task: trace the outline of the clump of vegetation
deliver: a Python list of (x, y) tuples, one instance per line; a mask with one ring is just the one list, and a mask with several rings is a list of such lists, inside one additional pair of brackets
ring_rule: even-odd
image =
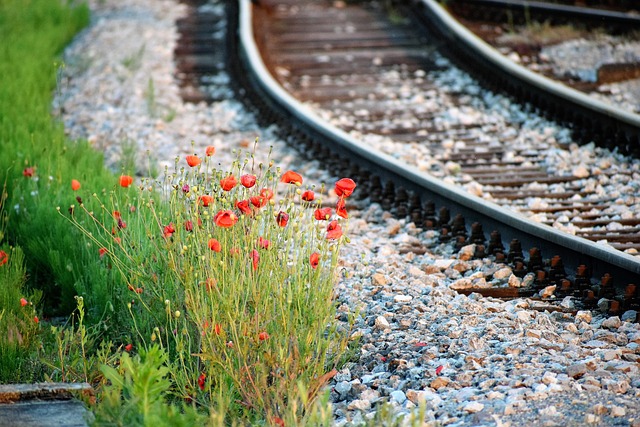
[(4, 210), (4, 205), (7, 195), (3, 187), (0, 191), (0, 383), (11, 382), (30, 381), (33, 374), (34, 364), (33, 355), (37, 349), (39, 320), (34, 307), (38, 304), (41, 294), (38, 290), (28, 291), (25, 286), (26, 276), (24, 261), (24, 256), (20, 248), (7, 245), (4, 241), (7, 217)]
[(268, 425), (329, 425), (332, 415), (324, 385), (333, 377), (347, 347), (348, 331), (340, 330), (335, 322), (333, 284), (340, 245), (348, 240), (342, 232), (348, 217), (346, 202), (356, 186), (348, 177), (336, 182), (337, 206), (322, 206), (327, 188), (303, 184), (303, 177), (294, 171), (281, 171), (271, 163), (256, 163), (251, 153), (241, 153), (227, 171), (213, 167), (214, 148), (181, 159), (161, 178), (136, 179), (136, 161), (123, 162), (120, 177), (103, 168), (103, 157), (83, 141), (67, 142), (62, 126), (51, 119), (51, 95), (55, 88), (57, 55), (77, 30), (88, 22), (88, 8), (44, 0), (7, 1), (0, 5), (1, 36), (0, 71), (5, 79), (0, 87), (0, 168), (6, 175), (6, 189), (2, 194), (0, 250), (0, 382), (87, 381), (98, 390), (95, 410), (98, 422), (119, 425), (153, 424)]
[(121, 175), (119, 186), (108, 193), (108, 198), (80, 193), (83, 202), (71, 211), (60, 209), (60, 213), (93, 242), (92, 250), (96, 261), (102, 265), (105, 275), (119, 275), (118, 285), (111, 289), (113, 306), (125, 306), (129, 314), (122, 345), (134, 352), (156, 344), (170, 355), (172, 394), (177, 401), (190, 402), (224, 419), (253, 423), (263, 419), (296, 421), (307, 415), (319, 391), (333, 375), (337, 361), (347, 345), (346, 336), (337, 332), (332, 296), (333, 280), (339, 246), (344, 239), (341, 223), (348, 215), (344, 204), (356, 185), (348, 177), (337, 182), (335, 192), (341, 196), (335, 208), (322, 206), (321, 189), (303, 188), (303, 177), (294, 171), (282, 172), (272, 164), (256, 164), (252, 155), (239, 158), (228, 171), (212, 167), (215, 148), (209, 146), (204, 154), (178, 159), (174, 171), (166, 171), (163, 181), (142, 180), (139, 185), (132, 185), (132, 177)]

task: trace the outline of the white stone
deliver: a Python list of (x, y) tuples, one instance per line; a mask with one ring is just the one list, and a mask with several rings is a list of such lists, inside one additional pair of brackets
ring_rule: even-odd
[(505, 279), (511, 276), (512, 272), (511, 268), (507, 267), (500, 269), (493, 273), (494, 280), (495, 279), (496, 279), (500, 280)]
[(348, 410), (359, 410), (363, 411), (367, 410), (371, 408), (371, 403), (369, 400), (363, 399), (356, 399), (349, 403), (347, 407)]
[(523, 282), (520, 278), (513, 274), (509, 277), (508, 282), (509, 287), (513, 287), (515, 288), (522, 287)]
[(400, 390), (394, 390), (394, 391), (390, 393), (390, 396), (391, 400), (399, 404), (403, 404), (407, 398), (404, 392)]
[(611, 407), (611, 416), (616, 417), (622, 417), (626, 415), (626, 411), (624, 407), (622, 407), (614, 405), (614, 406)]
[(443, 270), (450, 268), (451, 266), (455, 261), (456, 260), (450, 259), (438, 259), (434, 261), (433, 265)]
[(582, 322), (591, 323), (592, 319), (592, 317), (591, 312), (587, 310), (588, 311), (578, 311), (575, 316), (575, 319), (576, 323)]
[(394, 301), (397, 303), (403, 303), (410, 302), (413, 298), (412, 296), (406, 295), (397, 295), (394, 297)]
[(378, 316), (375, 320), (375, 327), (380, 330), (382, 330), (386, 329), (390, 327), (390, 325), (386, 318), (383, 316)]
[(609, 318), (608, 318), (603, 321), (601, 326), (604, 328), (613, 329), (617, 329), (623, 324), (618, 316), (613, 316)]
[(546, 286), (543, 290), (542, 289), (539, 293), (540, 297), (543, 298), (550, 298), (553, 296), (557, 286), (556, 285)]
[(477, 402), (473, 401), (475, 402), (470, 402), (466, 403), (463, 407), (463, 411), (470, 413), (475, 413), (483, 410), (485, 406), (481, 403)]

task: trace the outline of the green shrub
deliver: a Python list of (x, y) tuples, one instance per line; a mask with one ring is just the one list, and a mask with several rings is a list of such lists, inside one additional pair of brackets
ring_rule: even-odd
[(130, 313), (130, 339), (134, 349), (143, 349), (158, 343), (168, 352), (173, 363), (171, 391), (175, 398), (209, 409), (225, 419), (251, 423), (261, 420), (300, 420), (308, 414), (318, 393), (335, 372), (334, 367), (347, 346), (345, 332), (338, 333), (334, 320), (333, 285), (339, 245), (343, 240), (340, 222), (347, 216), (343, 197), (337, 209), (320, 214), (321, 201), (312, 187), (302, 192), (302, 177), (292, 171), (283, 173), (272, 165), (255, 164), (251, 155), (236, 161), (228, 171), (213, 168), (209, 157), (186, 156), (191, 168), (177, 163), (174, 171), (166, 173), (163, 181), (143, 180), (140, 185), (114, 190), (107, 201), (96, 196), (77, 207), (72, 215), (59, 211), (95, 243), (92, 252), (108, 274), (120, 273), (122, 285), (118, 290)]

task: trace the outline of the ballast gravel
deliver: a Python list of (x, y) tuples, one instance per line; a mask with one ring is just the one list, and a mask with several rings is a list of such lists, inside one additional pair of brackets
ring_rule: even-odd
[[(357, 425), (373, 417), (383, 404), (391, 405), (398, 414), (407, 414), (423, 407), (426, 426), (574, 426), (593, 425), (640, 426), (640, 325), (628, 321), (636, 316), (631, 311), (608, 319), (597, 310), (572, 314), (535, 309), (540, 303), (525, 299), (509, 301), (458, 294), (452, 288), (464, 288), (468, 282), (491, 284), (520, 283), (506, 265), (471, 258), (472, 246), (455, 253), (451, 245), (438, 242), (438, 234), (396, 219), (374, 204), (352, 209), (348, 233), (352, 241), (343, 247), (340, 260), (340, 277), (336, 286), (338, 320), (347, 329), (350, 318), (355, 318), (354, 327), (346, 331), (357, 346), (348, 363), (331, 381), (330, 390), (336, 426)], [(333, 181), (318, 162), (305, 162), (276, 136), (276, 128), (260, 128), (252, 115), (233, 98), (210, 105), (182, 103), (173, 75), (172, 51), (177, 37), (175, 21), (186, 13), (185, 6), (171, 0), (92, 0), (92, 23), (64, 52), (65, 63), (53, 108), (72, 138), (87, 138), (95, 148), (104, 152), (106, 165), (118, 172), (122, 158), (136, 153), (141, 160), (139, 174), (143, 175), (152, 167), (172, 167), (177, 156), (203, 152), (206, 145), (216, 145), (216, 156), (223, 167), (235, 159), (234, 150), (245, 149), (259, 136), (256, 158), (266, 160), (271, 149), (276, 164), (297, 170), (312, 182)], [(205, 6), (222, 13), (222, 0)], [(574, 303), (568, 298), (562, 305), (570, 312)]]

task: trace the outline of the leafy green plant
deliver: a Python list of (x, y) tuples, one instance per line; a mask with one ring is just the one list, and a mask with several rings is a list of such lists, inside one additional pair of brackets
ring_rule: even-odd
[(49, 335), (45, 337), (40, 356), (43, 364), (49, 369), (45, 377), (46, 381), (65, 382), (85, 382), (96, 385), (102, 381), (101, 366), (110, 366), (114, 364), (116, 359), (114, 355), (113, 343), (109, 340), (103, 339), (108, 328), (106, 320), (90, 326), (85, 325), (85, 312), (84, 301), (82, 297), (76, 297), (77, 308), (70, 316), (66, 324), (59, 326), (51, 326)]
[(171, 386), (169, 376), (171, 369), (169, 365), (167, 352), (155, 344), (146, 349), (142, 349), (138, 355), (132, 356), (125, 352), (121, 355), (117, 369), (104, 365), (102, 370), (108, 383), (104, 388), (101, 401), (95, 410), (96, 420), (96, 425), (123, 426), (186, 426), (205, 425), (207, 417), (199, 413), (192, 407), (184, 405), (179, 406), (167, 403), (167, 396)]
[(177, 399), (194, 402), (203, 409), (215, 406), (225, 419), (252, 423), (258, 420), (301, 420), (308, 414), (322, 388), (335, 373), (335, 367), (348, 345), (346, 336), (337, 332), (332, 296), (334, 275), (339, 245), (343, 240), (341, 223), (348, 215), (344, 206), (356, 183), (344, 178), (335, 187), (341, 196), (335, 209), (322, 207), (322, 187), (302, 189), (303, 178), (294, 171), (282, 172), (272, 164), (256, 164), (251, 153), (239, 158), (229, 170), (215, 169), (210, 156), (215, 149), (210, 146), (204, 156), (191, 155), (177, 161), (173, 172), (167, 171), (162, 181), (143, 180), (138, 187), (122, 188), (105, 201), (98, 197), (85, 201), (73, 215), (64, 215), (95, 244), (94, 254), (102, 256), (105, 268), (119, 273), (126, 286), (118, 290), (130, 313), (131, 336), (137, 347), (144, 348), (159, 343), (176, 362), (172, 391)]

